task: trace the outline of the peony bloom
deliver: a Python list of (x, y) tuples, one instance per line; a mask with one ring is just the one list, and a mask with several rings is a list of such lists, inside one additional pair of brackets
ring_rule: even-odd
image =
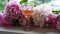
[(10, 1), (7, 5), (5, 10), (6, 10), (7, 15), (14, 19), (18, 19), (20, 15), (21, 13), (22, 15), (22, 8), (20, 4), (18, 2), (14, 1)]
[(34, 26), (38, 26), (43, 27), (44, 26), (44, 22), (46, 18), (46, 15), (44, 11), (39, 9), (42, 9), (39, 7), (40, 8), (36, 7), (34, 9), (34, 12), (32, 16), (34, 24), (36, 25)]
[(56, 26), (59, 31), (60, 29), (60, 15), (59, 13), (56, 19), (57, 19), (57, 25)]
[[(13, 1), (13, 0), (11, 1), (6, 5), (5, 11), (4, 11), (6, 15), (6, 17), (9, 17), (8, 19), (10, 18), (9, 22), (10, 22), (10, 20), (13, 22), (14, 25), (16, 25), (16, 24), (18, 25), (17, 23), (20, 23), (20, 25), (25, 24), (26, 21), (25, 16), (22, 14), (22, 8), (21, 5), (17, 2), (16, 1)], [(18, 21), (18, 22), (17, 21)], [(22, 23), (22, 24), (21, 23)]]
[(0, 13), (0, 26), (4, 26), (7, 27), (12, 26), (12, 22), (9, 17), (4, 14), (5, 13)]
[(4, 17), (3, 13), (0, 13), (0, 26), (2, 22), (2, 21), (4, 18)]
[(49, 14), (47, 18), (48, 18), (47, 23), (49, 26), (47, 27), (56, 28), (57, 20), (56, 19), (57, 15), (55, 14)]

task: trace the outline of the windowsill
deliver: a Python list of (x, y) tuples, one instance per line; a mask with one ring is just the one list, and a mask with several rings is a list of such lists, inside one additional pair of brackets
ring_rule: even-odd
[[(0, 27), (0, 33), (7, 33), (5, 34), (11, 33), (11, 34), (15, 33), (16, 34), (16, 33), (21, 34), (36, 34), (38, 33), (36, 32), (30, 31), (26, 32), (28, 31), (19, 30), (21, 29), (14, 27), (16, 28), (6, 28)], [(59, 34), (60, 33), (55, 32), (40, 32), (40, 33), (37, 34)]]

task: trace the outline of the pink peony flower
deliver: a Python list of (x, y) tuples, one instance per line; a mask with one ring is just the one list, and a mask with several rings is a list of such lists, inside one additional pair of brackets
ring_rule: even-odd
[(56, 26), (59, 31), (60, 29), (60, 15), (59, 13), (56, 19), (57, 19), (57, 25)]
[(7, 27), (8, 26), (12, 26), (12, 22), (4, 13), (0, 13), (0, 26), (6, 26)]
[(49, 14), (48, 17), (48, 21), (47, 19), (49, 26), (49, 27), (56, 28), (57, 20), (56, 19), (57, 15), (53, 14)]
[(20, 15), (21, 13), (22, 15), (22, 8), (20, 4), (18, 2), (14, 1), (10, 1), (7, 5), (6, 7), (6, 11), (7, 15), (14, 19), (18, 19)]

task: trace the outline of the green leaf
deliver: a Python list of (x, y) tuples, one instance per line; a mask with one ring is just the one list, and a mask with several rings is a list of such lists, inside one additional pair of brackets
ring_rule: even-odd
[(52, 13), (56, 14), (60, 13), (60, 10), (52, 10)]
[(21, 4), (24, 3), (28, 2), (28, 0), (21, 0), (20, 2)]

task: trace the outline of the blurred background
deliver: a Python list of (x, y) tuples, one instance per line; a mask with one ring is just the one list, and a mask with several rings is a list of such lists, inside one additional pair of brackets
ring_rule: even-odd
[[(27, 2), (30, 3), (34, 3), (35, 6), (38, 5), (46, 3), (52, 3), (50, 2), (54, 1), (58, 4), (60, 4), (55, 1), (59, 1), (57, 0), (15, 0), (21, 3), (22, 5), (23, 3), (27, 4)], [(8, 2), (11, 0), (0, 0), (0, 11), (1, 13), (4, 9), (7, 3)]]

